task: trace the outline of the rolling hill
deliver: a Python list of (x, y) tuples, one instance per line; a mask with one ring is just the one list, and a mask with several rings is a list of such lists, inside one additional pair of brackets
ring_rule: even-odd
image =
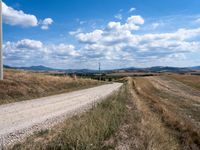
[[(132, 71), (149, 72), (186, 72), (191, 71), (200, 70), (200, 66), (188, 67), (178, 67), (160, 66), (156, 66), (152, 67), (144, 68), (139, 68), (133, 67), (117, 69), (109, 70), (102, 70), (102, 72), (109, 73), (107, 72), (120, 71)], [(40, 65), (39, 66), (21, 67), (14, 67), (6, 65), (4, 65), (4, 68), (11, 69), (27, 70), (32, 71), (56, 71), (70, 73), (96, 73), (100, 72), (98, 70), (82, 69), (57, 69), (44, 66)]]

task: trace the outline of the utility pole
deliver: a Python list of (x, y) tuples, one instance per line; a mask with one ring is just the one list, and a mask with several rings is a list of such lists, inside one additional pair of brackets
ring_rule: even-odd
[(3, 80), (3, 45), (2, 47), (3, 39), (3, 35), (2, 30), (3, 32), (2, 27), (2, 0), (0, 0), (0, 80)]
[(99, 79), (101, 82), (101, 63), (99, 61), (99, 73), (100, 77)]

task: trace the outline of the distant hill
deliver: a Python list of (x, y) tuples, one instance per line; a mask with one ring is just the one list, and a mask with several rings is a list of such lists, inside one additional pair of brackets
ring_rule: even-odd
[(81, 74), (88, 73), (97, 73), (100, 71), (96, 70), (82, 69), (68, 69), (63, 71), (66, 71), (64, 72), (71, 73), (83, 73)]
[(51, 68), (40, 65), (41, 66), (37, 66), (25, 67), (20, 67), (16, 69), (19, 69), (27, 70), (40, 71), (52, 71), (57, 70), (52, 68)]
[(132, 67), (128, 67), (130, 68), (126, 68), (116, 69), (120, 71), (121, 70), (130, 71), (134, 71), (143, 70), (145, 68), (140, 68)]
[(193, 70), (200, 70), (200, 66), (196, 66), (194, 67), (189, 67)]
[(6, 65), (4, 65), (4, 68), (11, 69), (27, 70), (32, 71), (60, 71), (68, 73), (94, 73), (98, 72), (97, 70), (81, 69), (57, 69), (44, 66), (40, 65), (38, 66), (22, 67), (13, 67)]
[(184, 68), (174, 67), (170, 67), (166, 66), (166, 67), (161, 66), (158, 66), (154, 67), (146, 68), (146, 70), (153, 72), (187, 72), (192, 70), (189, 68)]
[(154, 67), (142, 68), (138, 68), (132, 67), (128, 68), (118, 69), (118, 71), (133, 71), (148, 72), (186, 72), (194, 70), (190, 68), (185, 68), (187, 67), (183, 68), (176, 67), (160, 66), (156, 66)]
[(4, 68), (11, 69), (12, 69), (14, 68), (6, 65), (4, 65)]
[[(156, 67), (143, 68), (139, 68), (133, 67), (118, 69), (109, 70), (105, 70), (101, 71), (107, 73), (109, 72), (118, 71), (132, 71), (149, 72), (185, 72), (197, 70), (200, 70), (200, 66), (188, 67), (181, 67), (183, 68), (178, 67), (160, 66), (154, 66)], [(57, 69), (44, 66), (40, 65), (39, 66), (21, 67), (13, 67), (6, 65), (4, 65), (5, 68), (12, 69), (28, 70), (33, 71), (60, 71), (68, 73), (98, 73), (98, 70), (82, 69)]]
[(11, 69), (15, 69), (26, 70), (39, 71), (52, 71), (57, 69), (55, 69), (43, 66), (42, 65), (38, 66), (24, 67), (13, 67), (6, 65), (4, 65), (4, 68)]

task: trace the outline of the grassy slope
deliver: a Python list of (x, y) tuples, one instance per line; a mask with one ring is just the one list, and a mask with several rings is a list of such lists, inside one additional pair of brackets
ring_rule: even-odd
[(190, 113), (191, 117), (194, 117), (199, 114), (197, 109), (195, 109), (192, 102), (188, 103), (189, 100), (181, 100), (181, 97), (175, 97), (169, 93), (167, 93), (156, 88), (146, 79), (137, 78), (136, 80), (135, 78), (135, 88), (140, 98), (152, 112), (156, 115), (160, 117), (163, 123), (171, 133), (170, 135), (172, 136), (179, 141), (180, 147), (179, 149), (197, 149), (200, 147), (199, 143), (200, 143), (200, 131), (198, 126), (189, 118), (187, 117), (190, 115), (187, 115), (186, 111), (190, 111), (194, 109), (197, 111), (193, 113), (195, 114)]
[(47, 75), (40, 73), (34, 73), (21, 71), (11, 70), (6, 70), (5, 72), (5, 76), (3, 81), (0, 81), (0, 104), (2, 104), (14, 102), (24, 100), (52, 95), (71, 91), (90, 87), (102, 84), (97, 81), (88, 79), (80, 79), (74, 80), (73, 78), (67, 77), (58, 77)]
[(176, 80), (181, 82), (196, 89), (200, 90), (200, 76), (194, 75), (171, 75), (167, 76), (169, 77)]
[(28, 137), (25, 141), (14, 146), (13, 149), (37, 149), (50, 149), (58, 150), (56, 149), (83, 150), (98, 150), (117, 149), (154, 150), (159, 150), (180, 149), (179, 144), (175, 136), (171, 132), (171, 130), (167, 128), (163, 122), (161, 117), (153, 112), (151, 110), (146, 102), (139, 98), (135, 92), (135, 88), (133, 80), (130, 77), (120, 91), (109, 97), (101, 103), (88, 112), (80, 116), (73, 117), (70, 119), (68, 119), (63, 123), (50, 130), (42, 131), (32, 136)]
[[(121, 90), (108, 98), (96, 107), (84, 114), (68, 119), (63, 123), (50, 130), (42, 131), (32, 136), (28, 137), (25, 141), (14, 146), (13, 149), (51, 149), (92, 150), (121, 149), (150, 150), (167, 150), (198, 149), (198, 145), (193, 144), (199, 141), (196, 128), (195, 128), (192, 123), (185, 120), (180, 113), (179, 104), (171, 103), (174, 99), (170, 95), (164, 95), (164, 93), (153, 86), (149, 81), (144, 78), (129, 78)], [(165, 96), (169, 98), (168, 102), (165, 100)]]
[(80, 116), (71, 117), (73, 118), (67, 120), (63, 123), (57, 126), (51, 130), (42, 131), (30, 137), (23, 143), (15, 145), (12, 149), (33, 149), (37, 150), (42, 149), (69, 149), (73, 150), (75, 149), (80, 150), (107, 149), (112, 148), (115, 146), (106, 142), (118, 129), (120, 125), (124, 122), (125, 110), (125, 100), (128, 96), (126, 91), (124, 87), (123, 87), (120, 92), (114, 94), (88, 112)]

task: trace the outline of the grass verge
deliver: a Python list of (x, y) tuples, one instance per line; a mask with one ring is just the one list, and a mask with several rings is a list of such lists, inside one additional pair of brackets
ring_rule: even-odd
[(136, 89), (136, 85), (134, 79), (135, 78), (130, 78), (129, 81), (128, 85), (132, 96), (131, 100), (129, 102), (129, 106), (127, 110), (126, 125), (127, 126), (128, 124), (128, 128), (126, 129), (127, 137), (128, 142), (125, 143), (123, 147), (118, 149), (126, 149), (125, 145), (126, 146), (129, 145), (129, 149), (142, 150), (169, 150), (180, 149), (178, 141), (172, 132), (163, 124), (162, 119), (160, 116), (151, 111), (151, 109), (147, 103), (145, 101), (139, 94)]
[(179, 144), (175, 136), (162, 122), (162, 118), (158, 115), (150, 110), (149, 105), (146, 104), (144, 100), (139, 97), (138, 93), (135, 93), (135, 85), (132, 78), (126, 79), (121, 81), (125, 83), (121, 90), (109, 97), (100, 104), (99, 104), (91, 110), (86, 113), (79, 116), (72, 117), (71, 119), (68, 119), (63, 123), (50, 130), (42, 131), (34, 135), (29, 137), (22, 143), (17, 144), (11, 149), (15, 150), (36, 149), (44, 150), (48, 149), (61, 150), (65, 149), (70, 150), (104, 150), (113, 149), (120, 150), (124, 149), (147, 150), (159, 150), (180, 149)]
[(114, 147), (114, 145), (106, 144), (106, 140), (110, 138), (118, 129), (124, 121), (126, 111), (125, 110), (125, 102), (128, 95), (126, 95), (126, 90), (123, 86), (119, 92), (115, 93), (99, 104), (91, 110), (86, 113), (79, 116), (72, 117), (71, 119), (68, 119), (63, 123), (50, 130), (40, 132), (34, 135), (27, 138), (26, 141), (20, 144), (16, 144), (12, 149), (19, 150), (32, 149), (36, 150), (41, 149), (45, 149), (52, 150), (50, 149), (58, 150), (63, 149), (76, 150), (74, 149), (83, 150), (109, 149)]
[(14, 102), (36, 98), (67, 92), (91, 87), (103, 84), (95, 80), (87, 79), (79, 79), (81, 78), (75, 79), (67, 76), (63, 77), (60, 77), (52, 76), (40, 73), (35, 73), (22, 71), (12, 70), (6, 70), (5, 73), (4, 80), (0, 82), (0, 105), (3, 104)]
[(58, 150), (103, 150), (113, 149), (118, 150), (128, 149), (141, 150), (167, 150), (198, 149), (198, 145), (193, 145), (198, 143), (198, 137), (194, 126), (186, 126), (185, 122), (179, 114), (178, 111), (172, 111), (173, 108), (179, 110), (178, 105), (173, 107), (170, 102), (165, 99), (161, 96), (162, 92), (156, 90), (150, 82), (144, 78), (128, 78), (128, 79), (119, 80), (125, 83), (121, 90), (108, 98), (86, 113), (79, 116), (72, 117), (71, 119), (68, 119), (63, 123), (50, 130), (46, 130), (29, 137), (22, 143), (17, 144), (11, 149), (19, 150), (32, 149), (49, 150), (53, 149)]

